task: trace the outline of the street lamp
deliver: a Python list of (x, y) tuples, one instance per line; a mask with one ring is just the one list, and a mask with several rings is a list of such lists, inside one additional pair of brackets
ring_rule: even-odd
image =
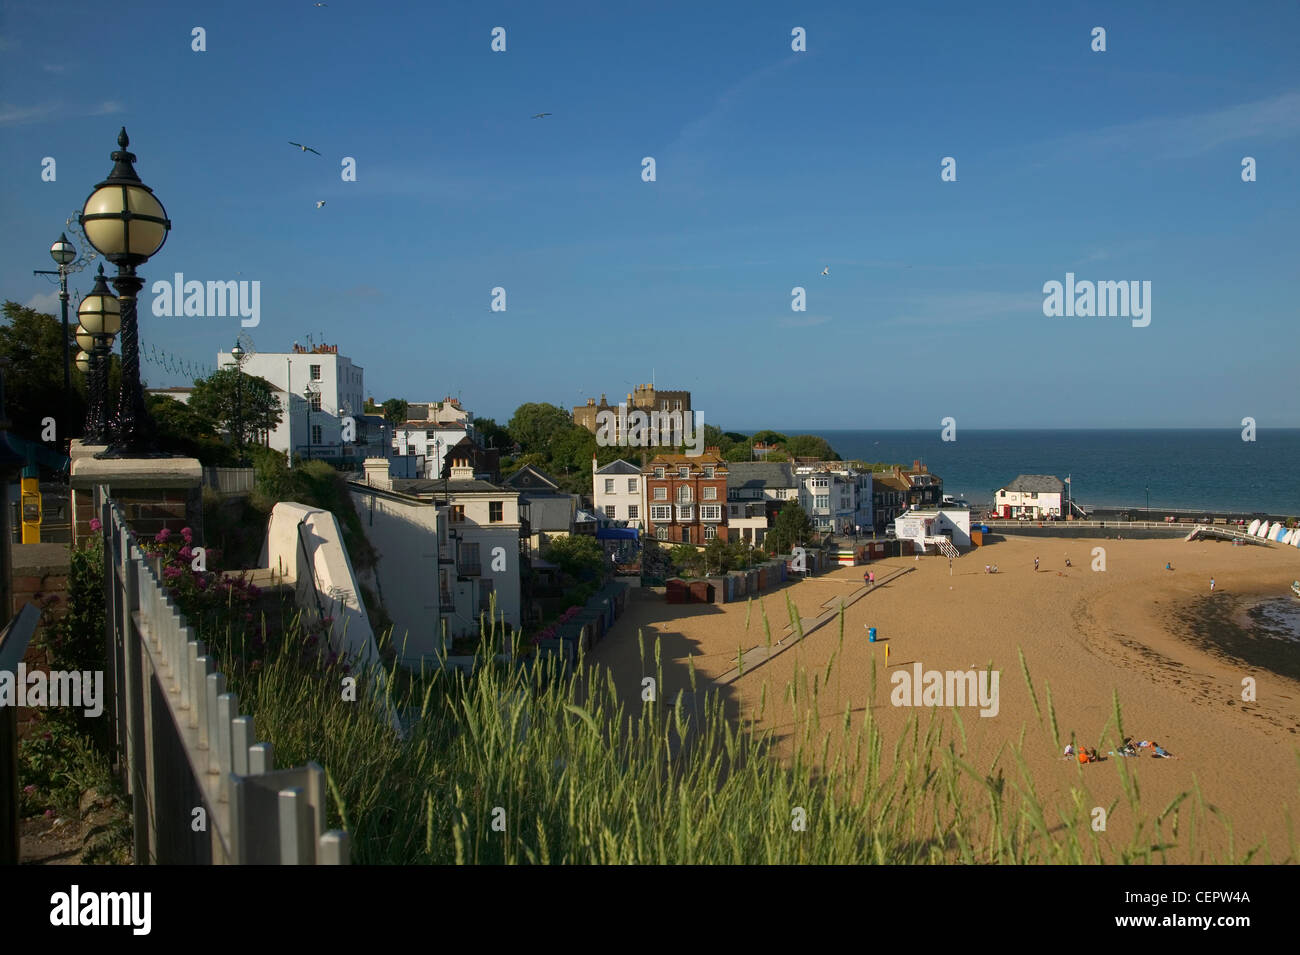
[(1145, 520), (1149, 522), (1150, 521), (1149, 490), (1149, 477), (1148, 477), (1145, 488), (1146, 496), (1146, 511)]
[(34, 270), (34, 274), (49, 275), (58, 275), (59, 282), (63, 336), (64, 398), (65, 412), (69, 407), (71, 391), (69, 328), (67, 277), (70, 272), (74, 271), (73, 264), (77, 254), (75, 248), (68, 240), (65, 233), (61, 233), (59, 239), (50, 247), (49, 254), (58, 267), (57, 271), (43, 270)]
[(118, 267), (118, 275), (112, 280), (121, 304), (122, 378), (117, 411), (112, 424), (112, 447), (104, 456), (125, 456), (129, 454), (148, 454), (154, 450), (152, 423), (148, 416), (141, 385), (137, 309), (137, 297), (145, 281), (136, 274), (136, 268), (150, 259), (165, 243), (171, 224), (161, 203), (140, 179), (133, 166), (136, 156), (127, 150), (129, 139), (123, 126), (117, 139), (119, 149), (110, 155), (115, 164), (108, 177), (97, 185), (85, 202), (79, 221), (87, 240), (103, 256)]
[[(119, 300), (109, 291), (101, 264), (92, 292), (83, 299), (78, 308), (79, 326), (77, 332), (77, 341), (86, 357), (88, 407), (85, 429), (86, 440), (92, 444), (105, 440), (109, 358), (112, 340), (121, 328), (121, 308)], [(78, 367), (83, 367), (78, 357)]]
[(236, 376), (236, 397), (235, 419), (238, 462), (241, 467), (244, 463), (243, 446), (244, 437), (242, 415), (242, 361), (245, 356), (245, 352), (237, 341), (230, 352), (235, 362)]

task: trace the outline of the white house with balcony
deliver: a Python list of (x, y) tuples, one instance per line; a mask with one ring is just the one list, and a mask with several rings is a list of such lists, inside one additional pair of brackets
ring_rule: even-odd
[(1066, 513), (1063, 501), (1065, 483), (1053, 475), (1022, 474), (996, 492), (994, 504), (998, 517), (1009, 519), (1024, 518), (1034, 520), (1063, 517)]
[(596, 513), (607, 520), (615, 522), (625, 522), (628, 527), (645, 526), (646, 512), (646, 490), (640, 466), (620, 459), (599, 468), (593, 455), (593, 492), (592, 499)]
[(473, 437), (473, 427), (448, 426), (444, 427), (414, 420), (409, 420), (391, 429), (391, 445), (395, 456), (424, 456), (425, 466), (422, 478), (436, 478), (441, 476), (446, 462), (447, 452), (467, 437)]
[(799, 465), (794, 470), (798, 486), (798, 500), (818, 530), (839, 534), (851, 534), (859, 526), (869, 526), (869, 521), (862, 521), (863, 514), (870, 516), (870, 474), (866, 475), (867, 501), (859, 501), (860, 474), (852, 468), (834, 463), (824, 462), (819, 464)]
[[(338, 345), (316, 345), (306, 349), (295, 343), (291, 352), (246, 352), (238, 365), (243, 373), (263, 378), (273, 386), (282, 402), (280, 424), (268, 434), (268, 447), (293, 454), (316, 457), (339, 457), (355, 454), (363, 441), (361, 419), (363, 406), (364, 370), (338, 351)], [(236, 367), (235, 357), (228, 351), (217, 354), (217, 369)], [(351, 416), (357, 432), (350, 441), (344, 431), (345, 419)]]
[(376, 574), (381, 598), (395, 625), (395, 642), (404, 662), (409, 666), (449, 645), (452, 638), (478, 635), (481, 613), (487, 613), (496, 597), (496, 618), (518, 630), (521, 624), (519, 492), (476, 479), (467, 461), (453, 461), (449, 480), (391, 478), (389, 459), (373, 458), (365, 461), (365, 479), (349, 486), (368, 538), (381, 556)]

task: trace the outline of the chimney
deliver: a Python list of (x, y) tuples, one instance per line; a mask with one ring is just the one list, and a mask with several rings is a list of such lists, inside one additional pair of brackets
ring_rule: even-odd
[(475, 476), (473, 468), (469, 459), (461, 458), (453, 460), (450, 472), (450, 480), (473, 480)]
[(917, 471), (921, 470), (921, 463), (919, 459), (914, 459), (913, 466), (913, 470)]
[(598, 470), (597, 461), (597, 456), (593, 451), (592, 462), (592, 468), (593, 474)]
[(366, 458), (364, 462), (365, 484), (368, 486), (386, 490), (392, 490), (392, 481), (389, 469), (389, 462), (387, 458), (378, 457), (376, 458)]

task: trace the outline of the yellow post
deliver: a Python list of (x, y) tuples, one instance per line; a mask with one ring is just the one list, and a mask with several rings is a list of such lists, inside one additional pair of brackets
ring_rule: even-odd
[(889, 649), (889, 645), (890, 644), (886, 643), (885, 652), (885, 664), (887, 669), (889, 665), (888, 662)]
[(35, 477), (31, 478), (23, 477), (20, 484), (21, 500), (21, 544), (41, 543), (40, 534), (40, 528), (42, 516), (41, 497), (39, 489), (39, 478)]

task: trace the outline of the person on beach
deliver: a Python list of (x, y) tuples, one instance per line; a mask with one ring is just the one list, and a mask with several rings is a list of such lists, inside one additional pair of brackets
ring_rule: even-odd
[(1210, 592), (1212, 593), (1215, 588), (1215, 579), (1212, 577), (1210, 581)]
[(1036, 573), (1039, 569), (1039, 558), (1036, 556), (1034, 559), (1034, 567)]
[(1166, 568), (1164, 568), (1168, 571), (1172, 571), (1173, 569), (1171, 565), (1171, 561), (1166, 563)]
[(1064, 563), (1067, 568), (1072, 566), (1071, 562), (1067, 555), (1064, 559)]
[(1153, 756), (1157, 758), (1174, 758), (1171, 754), (1157, 743), (1152, 742)]
[(990, 573), (990, 565), (986, 564), (985, 567), (985, 573), (988, 574)]
[(868, 571), (868, 582), (870, 587), (874, 589), (875, 578), (874, 571)]

